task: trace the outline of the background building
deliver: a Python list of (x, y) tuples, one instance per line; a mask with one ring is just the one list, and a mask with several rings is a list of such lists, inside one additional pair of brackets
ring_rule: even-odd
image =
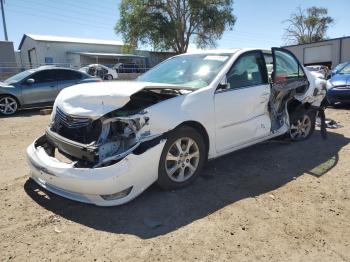
[(114, 65), (118, 63), (134, 63), (143, 68), (147, 68), (152, 67), (167, 58), (175, 54), (168, 52), (157, 52), (136, 50), (133, 54), (123, 54), (122, 52), (123, 42), (119, 41), (93, 39), (89, 39), (66, 37), (28, 34), (24, 34), (19, 46), (21, 66), (25, 68), (30, 68), (42, 65), (54, 64), (69, 67), (78, 68), (90, 64), (98, 63), (106, 65)]
[(17, 65), (16, 58), (14, 50), (13, 42), (5, 41), (0, 41), (0, 79), (6, 78), (7, 76), (11, 75), (16, 72), (17, 72)]
[(284, 46), (283, 48), (290, 50), (304, 65), (316, 65), (314, 64), (322, 65), (326, 65), (330, 68), (333, 68), (339, 64), (346, 61), (350, 61), (350, 36), (344, 37), (326, 40), (307, 44), (297, 45)]

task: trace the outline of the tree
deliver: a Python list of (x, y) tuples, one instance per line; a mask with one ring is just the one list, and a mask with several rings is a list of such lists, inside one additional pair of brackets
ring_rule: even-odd
[(289, 24), (285, 31), (285, 39), (287, 43), (301, 44), (319, 41), (326, 39), (326, 33), (329, 27), (334, 23), (334, 19), (328, 15), (328, 11), (326, 8), (318, 7), (314, 6), (303, 10), (301, 7), (298, 7), (295, 13), (292, 14), (289, 19), (285, 21)]
[(120, 18), (115, 27), (116, 33), (121, 33), (124, 41), (129, 48), (135, 48), (140, 44), (145, 44), (150, 45), (157, 50), (167, 50), (172, 49), (177, 53), (186, 53), (190, 43), (194, 42), (196, 46), (202, 48), (210, 46), (215, 46), (216, 40), (220, 39), (223, 33), (227, 29), (232, 30), (236, 20), (232, 9), (233, 0), (170, 0), (166, 1), (162, 0), (122, 0), (120, 7)]

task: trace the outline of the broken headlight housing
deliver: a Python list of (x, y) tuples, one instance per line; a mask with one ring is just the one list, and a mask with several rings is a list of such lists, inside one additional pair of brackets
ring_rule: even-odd
[(94, 166), (96, 167), (101, 166), (108, 162), (117, 160), (123, 158), (131, 152), (138, 147), (141, 142), (140, 130), (148, 123), (148, 118), (142, 115), (136, 115), (129, 117), (118, 117), (103, 119), (101, 120), (102, 124), (102, 131), (98, 140), (95, 145), (98, 146), (99, 163)]

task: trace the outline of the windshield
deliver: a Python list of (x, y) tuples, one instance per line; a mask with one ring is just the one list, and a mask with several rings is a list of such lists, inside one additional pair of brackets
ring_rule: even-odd
[(143, 75), (138, 78), (138, 81), (142, 81), (158, 83), (163, 83), (175, 85), (179, 85), (196, 89), (208, 86), (229, 59), (232, 54), (194, 54), (190, 55), (176, 56), (160, 64)]
[(4, 82), (10, 84), (18, 82), (22, 80), (33, 73), (34, 73), (34, 70), (27, 70), (25, 71), (24, 71), (13, 76), (5, 80)]
[(339, 71), (339, 74), (350, 74), (350, 63), (348, 64), (343, 68)]
[(344, 67), (347, 63), (348, 62), (343, 62), (345, 63), (342, 63), (336, 66), (333, 70), (333, 72), (335, 72), (341, 69), (343, 68), (341, 67)]

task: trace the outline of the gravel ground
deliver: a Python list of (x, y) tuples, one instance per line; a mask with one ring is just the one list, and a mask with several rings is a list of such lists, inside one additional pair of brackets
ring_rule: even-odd
[(350, 261), (350, 128), (350, 109), (327, 109), (327, 116), (339, 121), (343, 128), (329, 130), (328, 140), (323, 141), (318, 130), (308, 141), (296, 143), (277, 141), (266, 142), (228, 155), (208, 163), (201, 177), (188, 188), (173, 192), (164, 192), (154, 185), (132, 202), (118, 207), (102, 208), (70, 201), (54, 195), (41, 189), (28, 178), (29, 170), (25, 161), (25, 147), (42, 134), (50, 116), (42, 116), (36, 111), (27, 111), (11, 118), (0, 118), (0, 196), (2, 207), (0, 211), (0, 258), (4, 261), (127, 261), (257, 261)]

